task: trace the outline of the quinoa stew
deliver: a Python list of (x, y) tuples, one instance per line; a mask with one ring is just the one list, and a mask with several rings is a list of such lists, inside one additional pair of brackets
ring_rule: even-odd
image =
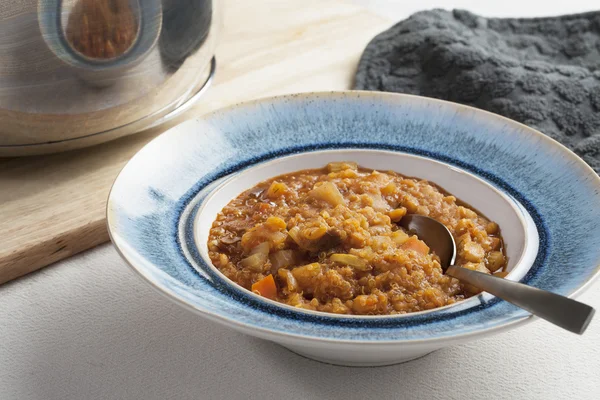
[(457, 245), (457, 265), (482, 272), (505, 276), (506, 258), (498, 225), (431, 182), (403, 176), (394, 172), (382, 172), (361, 168), (352, 162), (334, 162), (320, 169), (298, 171), (265, 181), (235, 198), (219, 213), (211, 228), (208, 243), (209, 256), (216, 268), (235, 283), (264, 297), (299, 308), (339, 314), (374, 315), (400, 314), (433, 309), (451, 304), (478, 293), (477, 289), (443, 274), (438, 258), (423, 241), (396, 225), (408, 213), (427, 215), (445, 224), (453, 235)]

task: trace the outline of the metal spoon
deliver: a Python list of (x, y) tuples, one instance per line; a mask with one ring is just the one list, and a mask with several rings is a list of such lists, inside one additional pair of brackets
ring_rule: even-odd
[(592, 307), (566, 297), (502, 278), (464, 268), (454, 265), (456, 254), (456, 245), (453, 237), (448, 229), (441, 223), (432, 218), (413, 214), (403, 217), (399, 225), (412, 232), (425, 242), (440, 259), (441, 266), (445, 273), (464, 282), (477, 287), (530, 312), (535, 315), (569, 331), (579, 334), (583, 334), (593, 316), (595, 311)]

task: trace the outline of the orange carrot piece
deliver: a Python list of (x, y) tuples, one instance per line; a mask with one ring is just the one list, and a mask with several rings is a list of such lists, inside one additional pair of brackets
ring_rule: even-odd
[(275, 299), (277, 292), (277, 288), (273, 277), (270, 273), (269, 275), (257, 282), (253, 284), (251, 288), (253, 292), (258, 292), (262, 296), (271, 299)]
[(413, 236), (408, 239), (408, 240), (404, 242), (401, 246), (402, 249), (411, 250), (424, 255), (428, 254), (430, 249), (429, 248), (425, 243), (414, 236)]

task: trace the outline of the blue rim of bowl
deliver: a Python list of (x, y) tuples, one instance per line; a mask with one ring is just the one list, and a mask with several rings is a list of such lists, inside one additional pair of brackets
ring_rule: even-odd
[[(176, 202), (178, 211), (172, 222), (172, 235), (181, 254), (182, 250), (177, 233), (177, 227), (183, 211), (201, 190), (217, 181), (258, 163), (282, 156), (314, 150), (323, 150), (341, 148), (361, 148), (400, 151), (434, 159), (463, 169), (490, 182), (519, 201), (533, 219), (540, 237), (540, 245), (536, 259), (532, 267), (521, 281), (528, 282), (538, 274), (547, 258), (548, 229), (537, 209), (525, 196), (498, 176), (467, 162), (435, 152), (412, 147), (369, 142), (361, 143), (354, 142), (346, 143), (335, 142), (308, 146), (288, 147), (243, 160), (235, 165), (205, 176), (192, 187)], [(117, 250), (135, 271), (139, 273), (157, 289), (170, 298), (210, 318), (216, 319), (229, 325), (242, 327), (266, 334), (281, 336), (289, 336), (303, 339), (323, 341), (375, 343), (381, 344), (402, 342), (421, 343), (458, 337), (462, 338), (494, 331), (499, 331), (532, 319), (524, 310), (515, 310), (508, 319), (497, 321), (491, 326), (453, 335), (441, 335), (424, 338), (370, 340), (315, 336), (285, 332), (253, 325), (194, 306), (170, 290), (158, 285), (140, 269), (135, 266), (117, 245)], [(435, 310), (422, 316), (407, 314), (408, 319), (392, 316), (374, 320), (369, 320), (357, 319), (331, 318), (327, 314), (317, 315), (294, 312), (253, 299), (241, 290), (236, 288), (240, 293), (232, 292), (232, 283), (227, 283), (215, 288), (236, 302), (262, 313), (276, 314), (280, 317), (317, 324), (321, 326), (331, 326), (343, 328), (357, 328), (363, 330), (400, 329), (421, 325), (425, 322), (431, 322), (431, 317)], [(314, 95), (322, 96), (335, 95), (373, 96), (396, 96), (407, 101), (413, 98), (441, 104), (445, 107), (452, 107), (464, 110), (471, 110), (535, 134), (563, 150), (581, 166), (582, 164), (600, 181), (591, 168), (558, 142), (530, 128), (516, 122), (494, 114), (462, 105), (435, 99), (425, 99), (419, 96), (391, 94), (357, 91), (345, 91), (341, 92), (324, 92), (272, 97), (234, 105), (206, 115), (205, 118), (234, 109), (240, 106), (246, 106), (265, 101)], [(435, 315), (436, 322), (445, 319), (453, 319), (465, 314), (474, 313), (506, 302), (495, 298), (477, 306), (456, 312), (461, 303), (455, 303), (452, 315)], [(568, 295), (574, 297), (590, 286), (597, 277), (600, 268), (596, 267), (591, 276)], [(190, 270), (200, 279), (212, 286), (212, 282), (206, 281), (182, 254), (181, 255)], [(109, 232), (114, 242), (114, 235), (109, 225)], [(107, 207), (110, 215), (110, 200)]]

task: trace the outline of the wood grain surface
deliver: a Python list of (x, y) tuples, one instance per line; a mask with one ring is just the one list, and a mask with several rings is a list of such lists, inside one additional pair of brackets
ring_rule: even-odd
[(280, 94), (321, 90), (342, 90), (350, 87), (357, 62), (363, 48), (373, 36), (390, 26), (391, 22), (369, 13), (360, 7), (337, 0), (262, 0), (246, 1), (226, 0), (223, 29), (217, 52), (218, 62), (216, 80), (200, 103), (177, 119), (155, 129), (90, 148), (44, 156), (0, 159), (0, 283), (16, 278), (108, 240), (105, 217), (106, 201), (112, 182), (129, 158), (151, 139), (181, 121), (224, 106), (256, 98)]

